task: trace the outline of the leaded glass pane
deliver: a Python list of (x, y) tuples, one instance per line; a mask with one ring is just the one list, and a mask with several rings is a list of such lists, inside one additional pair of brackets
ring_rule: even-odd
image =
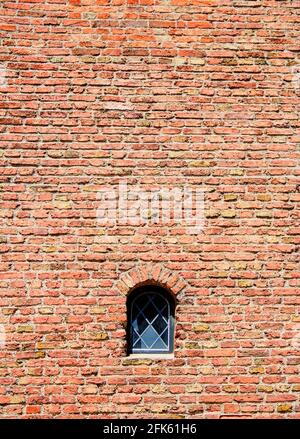
[(158, 334), (161, 334), (167, 326), (167, 322), (163, 319), (163, 317), (159, 315), (159, 316), (155, 317), (157, 318), (152, 322), (152, 325), (155, 330)]
[(131, 342), (132, 352), (149, 352), (153, 351), (158, 352), (168, 352), (170, 349), (170, 322), (171, 316), (170, 309), (170, 305), (166, 298), (160, 294), (155, 292), (151, 292), (147, 293), (143, 293), (134, 299), (131, 306)]
[[(162, 345), (161, 339), (157, 340), (152, 346), (152, 349), (161, 349), (161, 345)], [(165, 346), (164, 344), (165, 348), (167, 347), (166, 343)]]

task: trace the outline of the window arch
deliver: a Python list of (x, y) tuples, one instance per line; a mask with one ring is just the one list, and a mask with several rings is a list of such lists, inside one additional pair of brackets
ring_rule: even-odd
[(174, 324), (175, 302), (171, 294), (165, 289), (161, 287), (152, 285), (139, 287), (132, 291), (128, 298), (127, 306), (128, 322), (128, 354), (141, 354), (145, 353), (150, 354), (164, 354), (172, 353), (174, 348)]

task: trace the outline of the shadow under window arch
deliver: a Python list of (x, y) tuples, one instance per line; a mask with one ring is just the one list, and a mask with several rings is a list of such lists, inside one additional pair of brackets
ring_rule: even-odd
[(127, 348), (128, 354), (171, 354), (174, 350), (175, 305), (175, 300), (171, 293), (165, 288), (155, 285), (146, 285), (135, 288), (129, 295), (127, 302), (127, 316), (128, 320), (127, 331)]

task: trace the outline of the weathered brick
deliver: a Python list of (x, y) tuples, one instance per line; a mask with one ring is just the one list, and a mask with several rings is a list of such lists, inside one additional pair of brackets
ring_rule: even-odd
[[(0, 395), (1, 417), (164, 417), (185, 419), (191, 417), (269, 417), (299, 418), (299, 257), (299, 66), (297, 42), (300, 8), (291, 1), (145, 0), (38, 0), (0, 3), (0, 267)], [(203, 229), (191, 231), (171, 215), (167, 222), (157, 217), (157, 223), (115, 223), (111, 214), (108, 223), (98, 221), (103, 205), (100, 192), (108, 188), (111, 196), (120, 181), (141, 189), (194, 187), (204, 191)], [(127, 295), (138, 284), (158, 284), (168, 289), (176, 301), (175, 357), (126, 356)], [(153, 205), (143, 212), (144, 220), (152, 217)]]

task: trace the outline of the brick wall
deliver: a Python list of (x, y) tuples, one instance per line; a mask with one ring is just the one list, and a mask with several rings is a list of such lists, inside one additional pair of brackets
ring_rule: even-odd
[[(300, 1), (261, 0), (2, 0), (0, 6), (0, 254), (0, 321), (1, 325), (0, 417), (218, 417), (300, 417), (299, 214), (299, 187)], [(102, 188), (122, 180), (148, 188), (187, 183), (202, 188), (205, 194), (205, 225), (200, 233), (192, 234), (185, 227), (172, 223), (137, 225), (116, 224), (106, 227), (97, 222), (98, 194)], [(126, 295), (133, 286), (145, 282), (168, 286), (177, 297), (175, 358), (166, 360), (126, 358)]]

